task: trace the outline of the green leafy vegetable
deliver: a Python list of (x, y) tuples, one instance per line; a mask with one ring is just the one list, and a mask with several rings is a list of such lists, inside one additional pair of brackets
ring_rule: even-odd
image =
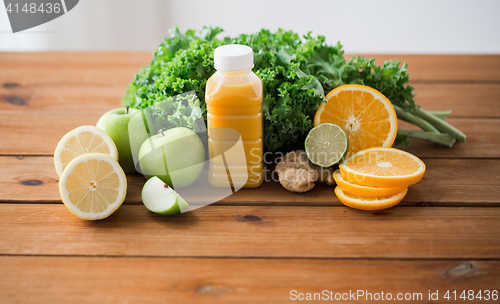
[(154, 134), (161, 130), (165, 130), (176, 127), (186, 127), (198, 132), (206, 130), (199, 101), (195, 92), (191, 91), (186, 93), (167, 98), (159, 102), (155, 102), (153, 105), (143, 110), (144, 114), (148, 121), (149, 127), (154, 129), (150, 131)]
[[(200, 101), (199, 110), (206, 118), (205, 89), (207, 80), (215, 71), (213, 64), (214, 49), (221, 45), (235, 43), (249, 45), (254, 51), (254, 72), (263, 80), (264, 86), (263, 112), (264, 116), (264, 147), (266, 151), (287, 151), (301, 148), (308, 132), (313, 126), (312, 120), (319, 104), (325, 100), (325, 93), (341, 85), (348, 84), (362, 84), (375, 88), (385, 95), (398, 109), (398, 117), (418, 125), (425, 131), (439, 134), (446, 133), (460, 141), (465, 140), (465, 135), (448, 124), (435, 114), (423, 111), (414, 102), (413, 87), (409, 86), (408, 66), (397, 60), (386, 61), (383, 66), (376, 65), (374, 59), (367, 59), (360, 56), (345, 61), (341, 43), (334, 46), (327, 45), (323, 36), (314, 37), (309, 33), (302, 37), (292, 31), (279, 30), (275, 32), (264, 30), (251, 34), (242, 34), (234, 38), (217, 39), (216, 35), (223, 31), (219, 28), (204, 27), (198, 34), (190, 29), (184, 35), (176, 28), (170, 30), (170, 38), (165, 38), (154, 53), (150, 64), (142, 68), (128, 88), (123, 100), (123, 104), (138, 108), (146, 108), (169, 97), (189, 91), (195, 91)], [(398, 132), (397, 143), (409, 145), (409, 137), (422, 138), (442, 144), (450, 145), (450, 140), (441, 136), (425, 136), (419, 132)], [(192, 114), (178, 111), (173, 114), (170, 108), (163, 110), (159, 107), (155, 115), (166, 117), (174, 114), (174, 121), (189, 121)]]

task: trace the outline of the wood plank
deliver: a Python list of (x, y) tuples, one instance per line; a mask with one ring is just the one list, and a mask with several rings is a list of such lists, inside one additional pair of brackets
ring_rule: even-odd
[(500, 209), (487, 207), (467, 208), (427, 208), (397, 207), (379, 212), (366, 212), (343, 207), (273, 207), (209, 206), (186, 213), (168, 217), (153, 214), (143, 206), (121, 206), (114, 215), (102, 221), (83, 221), (76, 217), (60, 204), (0, 204), (0, 254), (17, 255), (151, 256), (190, 257), (262, 257), (353, 258), (500, 259)]
[[(381, 65), (388, 60), (398, 59), (407, 64), (411, 82), (496, 82), (500, 81), (500, 55), (421, 55), (397, 54), (391, 55), (369, 54), (362, 55), (367, 58), (376, 58), (376, 63)], [(345, 58), (351, 58), (348, 54)]]
[(414, 93), (416, 93), (415, 102), (426, 110), (445, 111), (452, 110), (450, 117), (500, 117), (500, 84), (483, 84), (479, 83), (473, 84), (450, 84), (434, 83), (430, 84), (426, 83), (411, 84), (415, 87)]
[[(2, 168), (0, 172), (0, 201), (17, 202), (22, 203), (26, 202), (43, 203), (62, 203), (60, 199), (58, 187), (58, 177), (55, 170), (52, 157), (25, 157), (5, 156), (0, 158), (0, 168)], [(128, 192), (127, 196), (132, 201), (136, 203), (140, 203), (140, 193), (145, 180), (141, 175), (136, 174), (132, 175), (128, 175)]]
[(24, 115), (26, 114), (13, 115), (2, 113), (0, 121), (0, 130), (3, 130), (0, 134), (0, 154), (29, 155), (52, 155), (59, 141), (65, 133), (77, 127), (84, 125), (95, 125), (100, 116), (82, 116), (52, 115), (34, 114)]
[(0, 110), (3, 115), (13, 112), (13, 114), (20, 113), (54, 114), (78, 116), (89, 115), (99, 116), (111, 109), (120, 107), (120, 102), (126, 87), (127, 83), (111, 84), (94, 84), (90, 83), (70, 84), (62, 82), (51, 84), (39, 84), (35, 83), (11, 88), (0, 88)]
[[(360, 290), (374, 294), (384, 292), (385, 299), (390, 292), (392, 298), (396, 298), (398, 293), (421, 293), (423, 302), (427, 301), (429, 292), (439, 291), (439, 300), (431, 303), (450, 303), (443, 296), (447, 290), (497, 290), (500, 273), (500, 261), (460, 261), (454, 260), (432, 261), (344, 260), (316, 260), (222, 259), (123, 258), (89, 257), (31, 257), (2, 256), (0, 260), (0, 270), (4, 275), (0, 277), (0, 302), (5, 303), (145, 303), (289, 303), (291, 289), (301, 293), (321, 293), (325, 290), (335, 293), (355, 293)], [(353, 299), (358, 303), (373, 303), (373, 299), (368, 298), (361, 296)], [(414, 302), (419, 302), (420, 298), (413, 298)]]
[[(120, 106), (120, 101), (130, 80), (122, 83), (97, 84), (84, 82), (76, 83), (67, 83), (63, 81), (51, 83), (45, 83), (45, 79), (40, 79), (36, 82), (17, 86), (0, 87), (0, 111), (4, 112), (9, 111), (20, 113), (26, 113), (41, 112), (53, 114), (80, 115), (100, 115), (106, 111)], [(429, 110), (453, 110), (451, 117), (500, 117), (500, 84), (466, 84), (418, 83), (414, 85), (417, 96), (415, 100), (423, 108)]]
[[(424, 159), (427, 166), (426, 174), (421, 182), (411, 187), (407, 195), (400, 205), (409, 206), (500, 206), (500, 184), (497, 177), (500, 170), (500, 160), (450, 159)], [(0, 158), (0, 202), (10, 202), (23, 203), (27, 202), (44, 203), (61, 203), (58, 188), (58, 179), (51, 157), (23, 157), (5, 156)], [(293, 193), (286, 190), (278, 183), (270, 180), (257, 189), (243, 189), (215, 204), (220, 205), (280, 205), (337, 206), (342, 205), (333, 193), (333, 188), (319, 183), (315, 189), (307, 193)], [(145, 180), (140, 174), (128, 175), (128, 192), (125, 204), (141, 204), (141, 191)], [(196, 204), (196, 197), (188, 201)]]
[(88, 67), (105, 67), (109, 68), (126, 66), (137, 67), (137, 68), (150, 62), (152, 58), (151, 52), (2, 52), (0, 58), (0, 67), (12, 69), (28, 67), (33, 69), (60, 68), (64, 68), (69, 67), (73, 68)]
[[(29, 79), (36, 79), (35, 75), (27, 73), (16, 73), (10, 78), (8, 72), (22, 71), (26, 72), (50, 68), (52, 72), (61, 69), (72, 68), (74, 72), (68, 75), (67, 81), (75, 81), (80, 78), (82, 73), (87, 67), (108, 69), (127, 66), (136, 69), (127, 75), (132, 79), (132, 74), (138, 71), (139, 67), (150, 62), (152, 53), (146, 52), (135, 53), (115, 52), (110, 53), (100, 52), (53, 52), (51, 53), (3, 53), (0, 57), (0, 64), (3, 68), (0, 72), (0, 81), (29, 81)], [(451, 81), (496, 82), (500, 81), (500, 55), (422, 55), (394, 54), (390, 55), (364, 54), (368, 58), (376, 58), (377, 64), (383, 64), (384, 60), (399, 59), (408, 63), (411, 81)], [(94, 80), (106, 78), (106, 74), (92, 74)], [(348, 60), (352, 55), (345, 55)], [(45, 74), (50, 77), (50, 72)], [(94, 81), (90, 77), (88, 81)]]
[[(441, 206), (445, 207), (458, 206), (500, 206), (500, 183), (498, 179), (498, 172), (500, 172), (500, 160), (452, 159), (424, 159), (427, 169), (423, 179), (418, 184), (411, 186), (406, 196), (400, 204), (402, 206)], [(276, 182), (264, 183), (257, 191), (253, 189), (241, 189), (231, 196), (217, 203), (217, 205), (287, 205), (310, 206), (314, 205), (323, 206), (338, 206), (342, 205), (333, 192), (333, 187), (318, 183), (314, 189), (306, 193), (293, 193), (286, 190)], [(137, 200), (140, 204), (140, 189), (131, 189), (128, 199), (131, 203)], [(139, 186), (139, 182), (131, 187)]]
[[(52, 155), (58, 142), (64, 134), (81, 125), (95, 125), (101, 115), (76, 116), (41, 114), (8, 114), (0, 112), (0, 151), (0, 155)], [(430, 157), (449, 158), (500, 158), (500, 119), (449, 118), (448, 121), (467, 135), (467, 142), (463, 144), (457, 143), (452, 149), (427, 142), (419, 143), (416, 139), (414, 144), (407, 150), (422, 158)]]
[(91, 84), (98, 85), (103, 83), (108, 84), (118, 83), (123, 85), (131, 81), (140, 68), (151, 61), (151, 53), (115, 52), (102, 52), (98, 53), (86, 52), (50, 52), (28, 53), (2, 53), (0, 57), (0, 84), (16, 84), (20, 86), (61, 84), (60, 83), (81, 85), (82, 84)]
[[(407, 149), (400, 146), (396, 146), (416, 155), (421, 158), (499, 158), (500, 154), (500, 119), (485, 119), (451, 118), (446, 121), (461, 131), (467, 136), (466, 143), (460, 143), (456, 142), (452, 148), (450, 148), (429, 142), (415, 139), (411, 139), (412, 143)], [(407, 127), (404, 122), (399, 122), (399, 127)], [(409, 128), (415, 129), (417, 126), (409, 126)]]
[(6, 84), (17, 84), (21, 86), (36, 85), (56, 85), (62, 82), (67, 84), (78, 85), (82, 84), (103, 85), (116, 84), (125, 85), (134, 79), (134, 74), (138, 72), (141, 65), (135, 66), (108, 66), (104, 65), (100, 66), (59, 66), (42, 66), (39, 67), (27, 65), (0, 69), (0, 83), (3, 87)]

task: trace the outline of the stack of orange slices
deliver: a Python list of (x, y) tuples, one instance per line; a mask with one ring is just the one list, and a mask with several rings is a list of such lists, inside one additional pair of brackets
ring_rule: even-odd
[(358, 152), (346, 159), (340, 164), (339, 169), (334, 174), (334, 178), (337, 184), (335, 189), (335, 193), (341, 202), (345, 205), (353, 208), (367, 210), (379, 210), (389, 208), (394, 206), (402, 200), (406, 194), (409, 186), (419, 182), (422, 178), (426, 168), (424, 163), (417, 157), (407, 152), (392, 148), (379, 147), (366, 149)]

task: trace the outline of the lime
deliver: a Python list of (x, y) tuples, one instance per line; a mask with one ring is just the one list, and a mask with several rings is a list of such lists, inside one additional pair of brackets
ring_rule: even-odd
[(340, 162), (346, 155), (349, 149), (349, 143), (348, 136), (340, 126), (330, 123), (323, 123), (310, 130), (310, 131), (305, 141), (305, 150), (309, 160), (314, 164), (323, 167), (330, 167)]

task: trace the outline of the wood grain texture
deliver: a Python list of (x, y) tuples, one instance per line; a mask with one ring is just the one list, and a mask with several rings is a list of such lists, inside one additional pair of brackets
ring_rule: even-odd
[[(128, 77), (128, 81), (132, 80), (133, 73), (137, 72), (141, 66), (149, 63), (152, 57), (150, 52), (132, 53), (78, 52), (52, 53), (3, 53), (0, 57), (0, 64), (3, 68), (0, 72), (0, 81), (28, 81), (32, 79), (36, 79), (41, 75), (28, 73), (28, 71), (47, 69), (44, 75), (49, 76), (46, 80), (50, 80), (51, 71), (72, 70), (81, 70), (68, 75), (67, 81), (78, 81), (83, 74), (86, 80), (99, 82), (109, 77), (105, 70), (113, 70), (113, 73), (123, 68), (124, 77)], [(409, 67), (410, 79), (414, 81), (479, 81), (496, 82), (500, 81), (500, 56), (496, 55), (405, 55), (397, 54), (385, 55), (363, 54), (368, 58), (376, 58), (377, 64), (383, 64), (385, 60), (399, 59), (408, 63)], [(7, 73), (13, 70), (17, 71), (11, 75)], [(95, 73), (82, 73), (87, 72), (92, 69)], [(345, 55), (348, 60), (352, 55)], [(56, 73), (51, 73), (56, 77)], [(98, 71), (106, 73), (97, 73)]]
[[(398, 59), (408, 64), (408, 70), (411, 82), (496, 82), (500, 81), (500, 55), (403, 55), (396, 54), (392, 55), (368, 54), (363, 54), (367, 58), (375, 58), (377, 64), (381, 65), (388, 60)], [(351, 58), (348, 54), (345, 58)]]
[(98, 67), (104, 67), (111, 68), (127, 66), (139, 67), (150, 62), (152, 58), (151, 52), (2, 52), (0, 59), (0, 64), (6, 68), (13, 68), (30, 67), (34, 69), (39, 68), (53, 68), (70, 67), (72, 68), (87, 67), (93, 68)]
[(79, 220), (64, 207), (58, 193), (58, 178), (53, 167), (52, 154), (58, 141), (66, 132), (80, 125), (94, 124), (105, 111), (119, 106), (124, 90), (140, 67), (150, 61), (151, 53), (1, 53), (0, 58), (0, 156), (0, 195), (0, 281), (0, 303), (94, 303), (98, 302), (143, 303), (281, 303), (290, 301), (290, 289), (306, 292), (365, 290), (372, 292), (421, 292), (426, 303), (428, 290), (439, 290), (441, 299), (432, 303), (449, 303), (441, 297), (446, 290), (497, 289), (500, 276), (500, 208), (500, 183), (500, 56), (374, 55), (380, 65), (387, 59), (397, 58), (408, 62), (411, 82), (415, 87), (416, 103), (429, 110), (454, 110), (448, 121), (467, 134), (467, 144), (457, 144), (451, 149), (416, 140), (407, 150), (422, 158), (428, 167), (424, 180), (411, 188), (401, 205), (378, 212), (364, 212), (342, 206), (333, 193), (333, 188), (322, 184), (307, 194), (290, 193), (273, 181), (257, 189), (244, 189), (213, 205), (183, 214), (167, 217), (152, 214), (141, 203), (140, 194), (145, 179), (138, 174), (128, 176), (128, 195), (124, 206), (106, 220), (91, 222)]
[[(412, 153), (421, 158), (500, 158), (500, 119), (485, 119), (451, 118), (446, 120), (455, 127), (462, 131), (467, 136), (466, 143), (460, 143), (456, 142), (452, 148), (450, 148), (426, 141), (411, 139), (412, 143), (408, 148), (404, 148), (404, 150)], [(399, 121), (397, 125), (404, 127), (406, 123)], [(415, 129), (415, 126), (408, 127)], [(400, 145), (395, 148), (402, 148)]]
[(143, 206), (121, 206), (114, 215), (102, 221), (82, 221), (60, 204), (41, 205), (37, 204), (0, 204), (0, 254), (17, 255), (154, 256), (187, 257), (265, 257), (354, 258), (489, 259), (500, 259), (500, 209), (483, 207), (471, 208), (427, 208), (397, 207), (379, 212), (366, 212), (343, 207), (267, 207), (209, 206), (186, 213), (168, 217), (153, 214)]
[(124, 94), (126, 85), (122, 84), (94, 84), (90, 83), (68, 84), (62, 82), (51, 84), (29, 84), (12, 88), (6, 88), (0, 87), (0, 111), (3, 113), (24, 113), (53, 114), (68, 115), (72, 116), (101, 115), (111, 109), (119, 107), (121, 99)]
[[(52, 155), (58, 142), (64, 134), (81, 125), (95, 125), (101, 115), (75, 116), (43, 114), (18, 114), (12, 115), (0, 112), (0, 155)], [(500, 119), (449, 118), (448, 121), (467, 135), (467, 142), (463, 144), (457, 142), (452, 149), (427, 142), (415, 141), (407, 150), (422, 158), (430, 157), (447, 158), (500, 158)]]
[[(164, 258), (48, 257), (4, 256), (0, 258), (0, 285), (0, 302), (5, 303), (203, 303), (290, 303), (290, 290), (295, 290), (299, 293), (320, 293), (326, 290), (336, 293), (355, 293), (359, 290), (372, 293), (389, 293), (395, 298), (398, 293), (422, 293), (422, 301), (415, 299), (414, 303), (427, 302), (429, 290), (439, 292), (440, 300), (431, 303), (450, 303), (443, 296), (446, 290), (497, 289), (500, 276), (500, 262), (496, 261), (452, 260), (430, 261), (344, 260), (303, 260), (289, 259), (285, 260), (265, 259), (186, 259)], [(356, 303), (374, 303), (364, 296), (357, 299)]]
[(152, 57), (151, 53), (117, 52), (101, 52), (97, 53), (87, 52), (70, 52), (30, 53), (24, 52), (22, 53), (2, 53), (0, 57), (0, 83), (16, 83), (21, 86), (34, 84), (39, 85), (47, 85), (60, 83), (71, 84), (109, 84), (116, 83), (125, 84), (131, 81), (140, 68), (150, 62)]
[(420, 105), (423, 109), (428, 110), (445, 111), (452, 110), (450, 117), (500, 117), (500, 84), (481, 84), (483, 83), (469, 84), (465, 83), (459, 84), (437, 83), (418, 83), (412, 84), (415, 88), (414, 92), (416, 95), (415, 100), (416, 104)]
[[(59, 178), (55, 170), (52, 157), (4, 156), (0, 158), (0, 201), (4, 201), (24, 203), (29, 202), (40, 203), (55, 202), (62, 203), (59, 196), (58, 183)], [(140, 192), (145, 182), (144, 176), (137, 174), (127, 176), (128, 191), (127, 196), (133, 201), (137, 203), (141, 202), (140, 197)]]
[(52, 155), (60, 139), (68, 132), (77, 127), (84, 125), (95, 125), (101, 115), (91, 116), (79, 116), (30, 114), (10, 115), (5, 113), (1, 113), (0, 126), (0, 154), (21, 155)]
[[(120, 106), (120, 102), (128, 82), (121, 83), (98, 84), (85, 82), (75, 83), (67, 83), (63, 81), (45, 84), (43, 79), (39, 79), (38, 82), (23, 84), (10, 83), (7, 87), (0, 86), (0, 111), (4, 112), (25, 113), (41, 113), (75, 115), (100, 115), (106, 111)], [(482, 84), (417, 83), (414, 84), (416, 96), (415, 101), (426, 110), (452, 110), (452, 117), (500, 117), (500, 84)]]
[[(414, 206), (500, 206), (500, 183), (497, 176), (500, 171), (500, 160), (450, 159), (424, 159), (427, 166), (427, 170), (422, 181), (411, 187), (407, 195), (399, 205)], [(0, 158), (0, 202), (61, 203), (58, 189), (58, 178), (54, 168), (52, 157), (23, 157), (5, 156)], [(215, 204), (220, 205), (280, 205), (337, 206), (342, 205), (333, 193), (333, 188), (320, 183), (312, 191), (305, 193), (293, 193), (284, 189), (279, 183), (270, 181), (255, 189), (243, 189)], [(128, 192), (125, 204), (141, 204), (141, 191), (145, 180), (140, 174), (128, 175)], [(196, 203), (196, 197), (193, 195), (190, 201)]]

